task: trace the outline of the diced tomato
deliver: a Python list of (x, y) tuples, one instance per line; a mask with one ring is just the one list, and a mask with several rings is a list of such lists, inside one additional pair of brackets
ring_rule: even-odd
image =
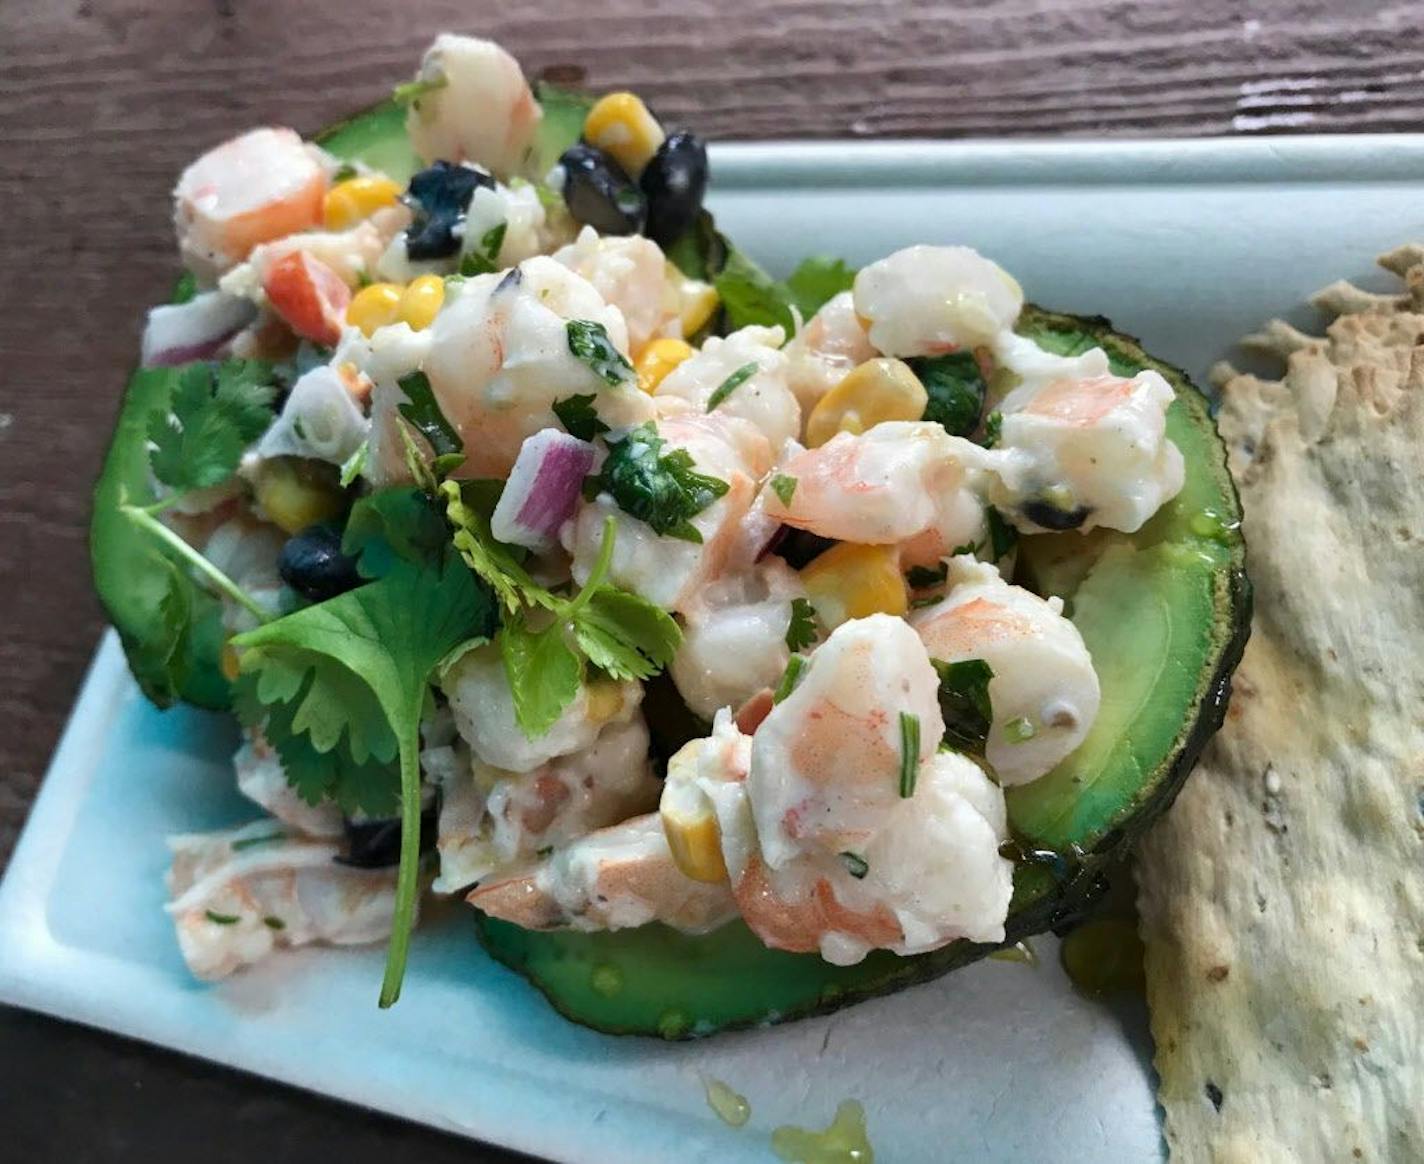
[(298, 336), (326, 346), (334, 346), (339, 339), (352, 291), (332, 268), (304, 251), (297, 250), (290, 253), (271, 265), (266, 274), (263, 287), (272, 307)]

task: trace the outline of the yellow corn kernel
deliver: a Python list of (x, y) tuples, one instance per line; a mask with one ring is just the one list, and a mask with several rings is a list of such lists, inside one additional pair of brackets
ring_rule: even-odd
[(220, 653), (220, 670), (223, 676), (230, 682), (235, 682), (241, 673), (240, 658), (237, 649), (229, 642), (225, 642)]
[(436, 275), (425, 275), (412, 280), (406, 287), (400, 300), (398, 317), (415, 331), (423, 330), (431, 325), (443, 304), (445, 292), (444, 279)]
[(882, 422), (920, 420), (928, 402), (926, 390), (908, 365), (896, 358), (876, 358), (856, 366), (818, 402), (807, 419), (805, 444), (811, 449), (823, 445), (839, 432), (861, 433)]
[(391, 325), (398, 321), (404, 288), (397, 283), (374, 283), (362, 289), (355, 294), (347, 307), (346, 322), (358, 328), (365, 336), (370, 337), (380, 327)]
[(295, 534), (310, 526), (335, 517), (341, 512), (345, 498), (339, 482), (339, 471), (335, 465), (297, 457), (276, 457), (262, 462), (254, 484), (255, 500), (268, 518), (289, 534)]
[(694, 783), (700, 750), (710, 742), (706, 739), (697, 739), (688, 743), (671, 757), (659, 805), (660, 818), (672, 857), (679, 870), (693, 880), (712, 883), (726, 881), (728, 874), (721, 848), (720, 828), (710, 797)]
[(588, 685), (586, 715), (589, 722), (600, 725), (612, 719), (623, 707), (623, 689), (618, 682), (611, 680), (598, 680)]
[(831, 629), (846, 621), (880, 613), (903, 616), (908, 608), (908, 594), (900, 566), (898, 549), (894, 546), (841, 543), (817, 557), (800, 571), (800, 578), (821, 622)]
[(709, 322), (720, 305), (720, 298), (715, 288), (710, 284), (696, 280), (688, 279), (683, 281), (679, 289), (679, 313), (683, 336), (692, 337)]
[(401, 192), (401, 187), (390, 179), (378, 176), (358, 176), (336, 184), (325, 195), (323, 207), (323, 219), (326, 230), (341, 231), (353, 227), (380, 209), (395, 203)]
[(635, 361), (635, 368), (639, 386), (645, 393), (654, 394), (661, 383), (671, 371), (694, 354), (694, 349), (683, 340), (672, 338), (659, 338), (651, 341), (640, 351)]
[(602, 97), (587, 114), (583, 128), (583, 137), (589, 144), (611, 156), (630, 177), (637, 178), (666, 138), (664, 131), (639, 97), (629, 92), (615, 92)]

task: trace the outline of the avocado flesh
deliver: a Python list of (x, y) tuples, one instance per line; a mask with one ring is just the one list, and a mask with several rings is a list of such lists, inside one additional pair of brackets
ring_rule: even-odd
[[(1072, 920), (1101, 886), (1104, 874), (1172, 799), (1224, 714), (1230, 676), (1243, 650), (1251, 616), (1238, 501), (1205, 399), (1181, 372), (1148, 357), (1133, 339), (1113, 332), (1106, 321), (1055, 314), (1029, 307), (1018, 330), (1063, 355), (1102, 345), (1121, 376), (1152, 368), (1162, 373), (1178, 394), (1168, 413), (1168, 431), (1187, 462), (1184, 491), (1134, 536), (1108, 531), (1038, 535), (1020, 540), (1018, 579), (1040, 593), (1062, 596), (1094, 659), (1102, 688), (1102, 708), (1088, 737), (1076, 752), (1041, 780), (1007, 790), (1010, 825), (1019, 849), (1005, 945)], [(930, 953), (905, 958), (879, 950), (854, 967), (834, 967), (817, 956), (767, 950), (741, 922), (695, 938), (655, 925), (617, 933), (532, 932), (479, 915), (477, 929), (488, 952), (532, 981), (567, 1018), (606, 1032), (684, 1038), (822, 1013), (937, 976), (987, 954), (997, 947), (960, 941)]]

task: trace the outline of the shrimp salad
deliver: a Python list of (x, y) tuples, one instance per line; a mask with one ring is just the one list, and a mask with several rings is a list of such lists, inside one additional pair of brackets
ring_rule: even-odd
[[(911, 956), (957, 941), (1002, 942), (1013, 888), (1005, 789), (1039, 780), (1078, 748), (1100, 712), (1096, 663), (1061, 603), (1014, 582), (1018, 539), (1097, 530), (1135, 532), (1183, 488), (1183, 457), (1165, 430), (1174, 389), (1154, 370), (1118, 377), (1101, 348), (1057, 356), (1016, 332), (1024, 295), (1008, 272), (965, 246), (909, 246), (858, 269), (816, 260), (785, 285), (770, 279), (716, 235), (703, 208), (707, 151), (693, 134), (662, 125), (632, 93), (583, 103), (574, 135), (550, 151), (552, 100), (493, 42), (442, 34), (398, 92), (414, 173), (342, 159), (284, 127), (258, 127), (203, 154), (177, 179), (173, 210), (187, 298), (150, 312), (142, 362), (170, 376), (170, 394), (145, 427), (148, 495), (128, 497), (122, 514), (165, 569), (156, 602), (171, 689), (182, 695), (200, 635), (213, 634), (242, 735), (236, 782), (264, 819), (215, 834), (174, 837), (169, 909), (193, 973), (214, 978), (300, 943), (391, 941), (390, 1002), (420, 895), (460, 895), (485, 914), (529, 929), (618, 930), (653, 923), (699, 935), (740, 920), (765, 946), (852, 965), (877, 949)], [(747, 285), (778, 299), (772, 310), (747, 308)]]

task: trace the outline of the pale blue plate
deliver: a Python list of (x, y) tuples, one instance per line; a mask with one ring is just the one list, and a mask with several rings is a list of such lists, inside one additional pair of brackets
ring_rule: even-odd
[[(1138, 1161), (1162, 1155), (1142, 1008), (1113, 1010), (1075, 996), (1057, 966), (1053, 940), (1038, 939), (1039, 966), (987, 961), (930, 984), (822, 1019), (684, 1045), (601, 1036), (564, 1022), (530, 988), (480, 953), (461, 907), (427, 917), (414, 945), (402, 1001), (388, 1013), (376, 1009), (381, 950), (295, 952), (213, 987), (188, 977), (162, 911), (165, 835), (237, 823), (257, 816), (234, 792), (228, 760), (235, 734), (225, 718), (185, 710), (157, 713), (138, 696), (112, 633), (102, 645), (0, 891), (0, 999), (161, 1044), (438, 1127), (563, 1161), (770, 1161), (769, 1130), (785, 1122), (825, 1126), (842, 1098), (863, 1102), (878, 1160)], [(1198, 377), (1242, 334), (1277, 313), (1310, 323), (1295, 307), (1307, 293), (1339, 277), (1370, 278), (1375, 253), (1424, 234), (1424, 138), (1387, 137), (1109, 144), (783, 144), (722, 147), (714, 155), (719, 223), (751, 253), (782, 272), (808, 252), (832, 252), (859, 264), (910, 242), (967, 242), (1002, 262), (1042, 305), (1104, 315)], [(719, 1122), (703, 1100), (705, 1079), (724, 1079), (752, 1101), (752, 1122), (738, 1131)]]

